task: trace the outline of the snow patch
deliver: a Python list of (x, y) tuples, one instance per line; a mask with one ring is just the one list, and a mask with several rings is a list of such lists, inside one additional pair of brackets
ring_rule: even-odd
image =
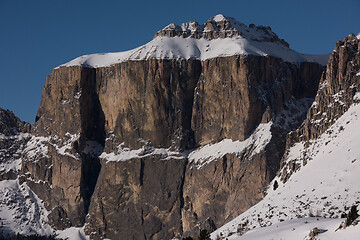
[(258, 229), (251, 230), (247, 232), (241, 236), (235, 234), (227, 238), (229, 240), (258, 240), (281, 239), (310, 239), (309, 234), (314, 228), (318, 228), (318, 234), (316, 238), (317, 239), (337, 240), (342, 239), (357, 239), (360, 234), (360, 225), (355, 226), (351, 226), (345, 229), (338, 229), (339, 226), (344, 219), (313, 218), (305, 218), (301, 219), (294, 219), (278, 223), (271, 226)]
[(13, 136), (7, 136), (3, 134), (0, 134), (0, 140), (8, 140), (13, 141), (13, 145), (18, 145), (18, 148), (16, 152), (10, 151), (10, 153), (9, 154), (9, 149), (5, 148), (1, 149), (0, 147), (0, 173), (4, 173), (12, 171), (12, 172), (17, 173), (21, 168), (21, 157), (24, 151), (24, 147), (23, 141), (28, 138), (30, 138), (30, 134), (25, 133), (21, 133)]
[(353, 98), (354, 101), (360, 101), (360, 92), (356, 92)]
[(186, 157), (185, 156), (185, 155), (181, 153), (176, 151), (172, 151), (169, 149), (159, 148), (155, 148), (151, 146), (146, 145), (139, 149), (133, 150), (130, 149), (126, 147), (124, 147), (124, 144), (120, 144), (118, 147), (117, 151), (109, 153), (103, 152), (99, 157), (109, 162), (114, 161), (127, 161), (133, 159), (137, 159), (147, 157), (154, 155), (160, 155), (162, 160), (174, 159), (175, 158), (177, 159)]
[(2, 225), (1, 230), (5, 236), (14, 234), (15, 233), (19, 233), (25, 235), (34, 235), (32, 234), (48, 235), (52, 235), (52, 230), (48, 223), (47, 217), (48, 213), (42, 202), (30, 188), (25, 183), (19, 184), (18, 180), (4, 180), (0, 182), (0, 217)]
[(80, 133), (72, 134), (71, 134), (67, 132), (65, 135), (65, 136), (67, 139), (63, 144), (63, 146), (59, 148), (57, 145), (53, 145), (56, 147), (58, 153), (62, 155), (69, 156), (73, 158), (79, 159), (78, 158), (78, 157), (73, 155), (67, 151), (73, 149), (73, 143), (79, 139), (80, 137)]
[(190, 153), (188, 157), (190, 162), (196, 164), (198, 169), (214, 160), (218, 159), (222, 157), (227, 154), (236, 153), (240, 153), (250, 149), (252, 149), (252, 156), (260, 152), (269, 142), (271, 138), (271, 131), (272, 122), (264, 124), (260, 124), (250, 136), (246, 140), (242, 141), (233, 141), (230, 139), (225, 139), (217, 143), (213, 144), (209, 144), (197, 149)]
[(64, 230), (60, 230), (56, 231), (57, 236), (56, 237), (61, 239), (74, 240), (90, 240), (90, 238), (89, 237), (85, 235), (84, 228), (85, 227), (78, 228), (80, 227), (72, 227)]
[(224, 21), (227, 19), (221, 14), (219, 14), (215, 16), (214, 15), (213, 19), (215, 22), (219, 22)]
[(72, 154), (69, 150), (72, 150), (74, 142), (81, 138), (79, 133), (75, 134), (71, 134), (67, 132), (62, 140), (56, 135), (49, 137), (36, 136), (32, 136), (28, 142), (24, 151), (27, 157), (25, 158), (32, 161), (36, 161), (40, 158), (48, 155), (48, 146), (51, 145), (56, 149), (58, 154), (76, 159), (80, 159), (77, 155)]
[(41, 199), (24, 183), (20, 184), (18, 180), (4, 180), (0, 182), (0, 213), (1, 231), (5, 238), (18, 233), (24, 235), (33, 235), (37, 234), (43, 236), (49, 236), (55, 233), (57, 238), (72, 240), (90, 240), (90, 238), (84, 234), (84, 227), (78, 228), (73, 227), (63, 230), (54, 231), (48, 223), (49, 222), (47, 217), (49, 213), (46, 209)]
[(51, 139), (48, 137), (38, 137), (32, 136), (28, 142), (24, 151), (27, 159), (34, 160), (39, 156), (47, 156), (48, 150), (48, 145), (47, 147), (44, 143), (49, 141)]

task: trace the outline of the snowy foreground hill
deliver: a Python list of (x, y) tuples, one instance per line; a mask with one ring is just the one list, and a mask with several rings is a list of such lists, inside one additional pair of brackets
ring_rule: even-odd
[[(360, 123), (360, 103), (354, 103), (328, 130), (315, 140), (310, 141), (307, 145), (303, 142), (297, 143), (287, 151), (283, 171), (288, 171), (288, 162), (299, 163), (301, 167), (297, 169), (285, 183), (277, 176), (270, 185), (265, 198), (257, 204), (232, 221), (212, 233), (212, 238), (216, 239), (219, 235), (233, 239), (308, 239), (310, 231), (315, 227), (319, 229), (318, 239), (357, 239), (360, 235), (360, 225), (350, 226), (344, 229), (338, 227), (346, 220), (342, 216), (348, 213), (351, 206), (360, 204), (360, 147), (359, 129)], [(359, 100), (359, 94), (354, 97), (355, 101)]]

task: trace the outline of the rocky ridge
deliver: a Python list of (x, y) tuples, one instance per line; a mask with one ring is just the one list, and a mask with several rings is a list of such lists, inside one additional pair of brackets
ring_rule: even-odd
[(175, 23), (170, 24), (163, 29), (159, 31), (155, 34), (154, 38), (167, 36), (168, 37), (174, 37), (176, 36), (184, 38), (189, 38), (187, 37), (198, 39), (203, 38), (207, 40), (211, 40), (221, 38), (230, 38), (234, 37), (239, 36), (246, 38), (250, 40), (262, 42), (264, 41), (271, 42), (277, 42), (289, 48), (289, 44), (285, 40), (281, 39), (273, 32), (269, 26), (255, 26), (253, 23), (247, 26), (239, 22), (235, 19), (231, 17), (226, 17), (220, 14), (210, 18), (210, 19), (201, 26), (198, 22), (192, 21), (178, 25), (173, 24)]

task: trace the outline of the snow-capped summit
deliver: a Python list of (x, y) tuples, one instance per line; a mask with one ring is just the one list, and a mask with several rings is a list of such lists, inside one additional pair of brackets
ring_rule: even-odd
[(231, 38), (236, 36), (240, 36), (246, 39), (254, 41), (260, 41), (277, 42), (289, 48), (289, 44), (283, 39), (279, 39), (277, 35), (273, 32), (269, 26), (255, 26), (254, 24), (250, 24), (249, 27), (242, 23), (231, 17), (226, 17), (221, 14), (219, 14), (213, 17), (212, 17), (205, 23), (201, 25), (195, 21), (191, 21), (187, 23), (184, 23), (179, 26), (174, 24), (175, 23), (170, 24), (163, 29), (159, 31), (155, 34), (154, 38), (161, 36), (173, 37), (176, 36), (186, 38), (197, 38), (195, 39), (203, 38), (209, 40), (220, 38)]
[(239, 55), (275, 56), (291, 63), (307, 62), (316, 62), (326, 66), (329, 55), (307, 55), (301, 54), (289, 48), (289, 44), (285, 40), (281, 39), (267, 26), (255, 26), (254, 24), (246, 25), (237, 21), (236, 19), (219, 14), (209, 19), (206, 23), (202, 24), (192, 21), (178, 25), (172, 23), (156, 33), (153, 40), (146, 44), (135, 49), (123, 52), (85, 55), (77, 58), (60, 66), (75, 66), (79, 65), (93, 68), (110, 66), (121, 62), (154, 59), (187, 59), (206, 60), (219, 57), (225, 57)]
[(221, 14), (219, 14), (215, 16), (212, 18), (215, 22), (217, 22), (223, 21), (227, 20), (226, 17)]

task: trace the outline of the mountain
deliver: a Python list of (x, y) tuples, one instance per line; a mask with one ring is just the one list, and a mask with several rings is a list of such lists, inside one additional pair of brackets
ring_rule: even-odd
[[(198, 235), (200, 229), (216, 230), (242, 213), (246, 214), (272, 194), (266, 189), (276, 181), (280, 188), (290, 180), (297, 165), (287, 159), (289, 152), (298, 143), (314, 141), (322, 134), (355, 103), (359, 65), (356, 59), (358, 39), (353, 35), (338, 43), (324, 72), (329, 55), (317, 56), (300, 54), (293, 50), (268, 27), (242, 24), (232, 18), (217, 15), (202, 25), (192, 21), (178, 26), (171, 24), (156, 33), (152, 41), (138, 48), (126, 52), (86, 55), (59, 66), (47, 77), (35, 123), (31, 125), (22, 122), (8, 112), (1, 115), (0, 162), (2, 191), (0, 215), (6, 234), (50, 234), (56, 230), (60, 237), (80, 235), (85, 239), (85, 234), (92, 239), (167, 239)], [(330, 114), (326, 121), (319, 118), (324, 113)], [(284, 169), (293, 168), (288, 175)], [(6, 121), (8, 114), (14, 120)], [(341, 101), (345, 106), (338, 108)]]

